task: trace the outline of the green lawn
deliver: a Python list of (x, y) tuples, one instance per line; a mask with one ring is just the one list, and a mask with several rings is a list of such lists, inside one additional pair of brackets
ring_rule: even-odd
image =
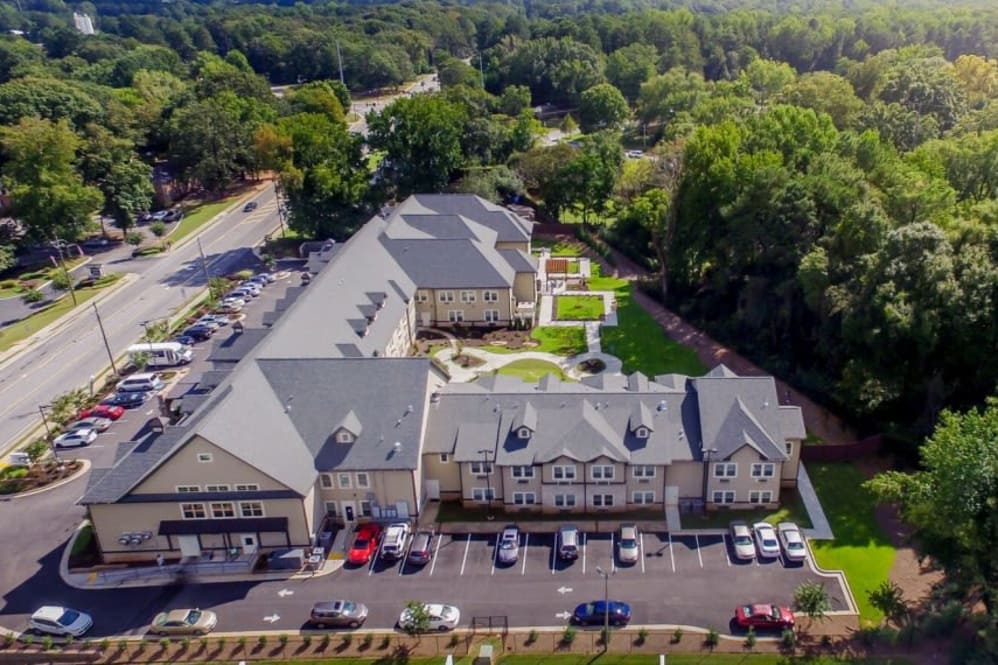
[(178, 227), (167, 238), (175, 244), (196, 231), (233, 203), (234, 199), (246, 192), (227, 197), (218, 201), (199, 205), (186, 212)]
[(471, 347), (495, 353), (513, 354), (528, 351), (535, 351), (551, 353), (567, 357), (583, 353), (587, 351), (584, 328), (580, 326), (551, 326), (535, 328), (531, 333), (531, 338), (539, 342), (538, 346), (514, 349), (505, 346), (493, 345), (485, 345), (478, 347)]
[(589, 290), (600, 291), (612, 290), (616, 292), (617, 304), (618, 326), (601, 328), (601, 339), (603, 351), (622, 359), (625, 373), (640, 371), (649, 376), (671, 373), (676, 373), (692, 376), (700, 376), (708, 370), (699, 360), (693, 350), (668, 338), (658, 323), (631, 298), (632, 285), (626, 280), (608, 277), (593, 276), (589, 281)]
[[(72, 298), (67, 291), (64, 297), (27, 318), (0, 329), (0, 351), (5, 351), (18, 342), (28, 337), (62, 317), (74, 307)], [(100, 286), (95, 286), (76, 289), (76, 296), (78, 303), (83, 303), (89, 300), (120, 277), (120, 275), (113, 275), (108, 281)]]
[(527, 382), (535, 382), (540, 380), (544, 376), (548, 374), (553, 374), (558, 378), (564, 381), (568, 379), (557, 365), (546, 361), (529, 359), (515, 361), (496, 370), (496, 373), (507, 375), (516, 376)]
[(782, 521), (792, 521), (802, 528), (809, 528), (811, 524), (806, 511), (796, 491), (789, 489), (781, 490), (783, 504), (775, 510), (762, 509), (745, 511), (741, 510), (733, 511), (718, 510), (709, 512), (706, 516), (699, 514), (684, 514), (681, 519), (683, 528), (725, 528), (734, 520), (741, 520), (750, 524), (761, 521), (767, 522), (774, 525)]
[(877, 523), (874, 514), (875, 503), (871, 494), (860, 487), (865, 478), (854, 466), (846, 463), (808, 464), (807, 469), (835, 536), (835, 541), (815, 541), (810, 544), (818, 564), (824, 569), (844, 571), (858, 606), (863, 621), (879, 622), (883, 615), (869, 603), (868, 593), (887, 579), (895, 557), (895, 549)]
[(531, 247), (533, 255), (539, 255), (542, 248), (551, 249), (551, 257), (578, 257), (582, 255), (581, 247), (578, 241), (536, 236), (531, 239)]
[(598, 296), (555, 295), (555, 311), (554, 316), (556, 320), (568, 321), (587, 320), (600, 320), (604, 313), (603, 297)]

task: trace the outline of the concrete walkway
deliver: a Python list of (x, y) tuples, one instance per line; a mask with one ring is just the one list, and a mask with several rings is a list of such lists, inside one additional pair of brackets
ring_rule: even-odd
[(799, 467), (797, 479), (797, 490), (809, 516), (812, 527), (808, 529), (802, 529), (803, 534), (809, 539), (833, 540), (834, 536), (832, 530), (803, 463)]
[[(605, 365), (604, 372), (618, 374), (622, 372), (622, 361), (615, 356), (597, 351), (591, 351), (566, 358), (555, 354), (535, 351), (528, 351), (513, 353), (496, 353), (466, 346), (459, 352), (456, 343), (456, 338), (448, 334), (444, 334), (449, 338), (450, 346), (437, 352), (434, 357), (445, 365), (453, 382), (470, 382), (482, 375), (489, 374), (506, 365), (521, 360), (534, 360), (548, 362), (558, 366), (564, 374), (570, 378), (578, 380), (591, 374), (578, 371), (577, 365), (585, 360), (600, 359)], [(465, 355), (484, 361), (481, 366), (464, 368), (453, 359), (459, 355)]]

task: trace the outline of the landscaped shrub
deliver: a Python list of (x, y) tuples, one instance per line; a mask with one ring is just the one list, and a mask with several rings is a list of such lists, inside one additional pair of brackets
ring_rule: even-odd
[(280, 644), (282, 649), (285, 648), (289, 640), (289, 636), (283, 633), (279, 635), (278, 640)]
[(368, 633), (363, 636), (360, 647), (363, 650), (369, 649), (373, 643), (374, 637), (373, 635)]
[(797, 638), (796, 633), (791, 629), (788, 628), (783, 631), (781, 635), (781, 647), (788, 650), (792, 650), (796, 648)]
[(171, 644), (171, 640), (167, 637), (162, 637), (158, 642), (161, 649), (164, 650), (168, 648)]
[(671, 639), (672, 644), (678, 644), (682, 639), (683, 633), (683, 629), (679, 627), (674, 629)]
[(326, 650), (330, 645), (331, 639), (330, 635), (328, 634), (324, 634), (320, 645), (322, 650)]
[(248, 638), (244, 636), (242, 636), (238, 638), (237, 643), (240, 649), (240, 650), (245, 651), (248, 640)]
[(744, 643), (745, 647), (749, 649), (753, 649), (756, 645), (757, 641), (757, 637), (755, 631), (753, 627), (749, 627), (748, 631), (745, 638)]
[(635, 644), (639, 646), (643, 645), (646, 642), (649, 635), (649, 631), (645, 628), (641, 628), (638, 632), (636, 637)]
[(152, 234), (157, 237), (161, 237), (165, 235), (167, 228), (165, 223), (159, 220), (157, 220), (150, 224), (149, 229)]
[(64, 271), (59, 271), (52, 275), (51, 283), (52, 287), (58, 290), (64, 291), (69, 289), (71, 284), (71, 279)]
[(719, 642), (720, 635), (718, 630), (710, 626), (704, 640), (704, 643), (707, 647), (712, 648), (716, 646)]
[(257, 642), (258, 646), (262, 648), (266, 646), (268, 640), (266, 635), (260, 635), (257, 640)]
[(302, 636), (302, 642), (305, 649), (310, 648), (312, 643), (313, 639), (311, 635), (306, 634)]
[(42, 646), (44, 651), (49, 651), (53, 648), (54, 642), (53, 638), (47, 635), (42, 638)]
[(3, 280), (0, 280), (0, 288), (9, 289), (13, 289), (17, 287), (19, 283), (17, 279), (7, 279)]
[(574, 640), (578, 631), (573, 627), (567, 627), (562, 634), (561, 639), (561, 643), (565, 645), (570, 645)]
[(40, 291), (34, 288), (29, 288), (22, 296), (23, 301), (28, 304), (34, 304), (43, 301), (45, 298), (44, 294)]
[(530, 630), (526, 639), (525, 644), (529, 645), (534, 644), (537, 640), (539, 636), (538, 631), (534, 629)]

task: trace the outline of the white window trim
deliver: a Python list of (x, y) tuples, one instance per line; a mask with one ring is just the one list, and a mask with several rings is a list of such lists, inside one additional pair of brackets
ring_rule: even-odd
[(513, 505), (536, 505), (537, 501), (536, 496), (536, 492), (529, 491), (525, 492), (513, 492)]
[(438, 298), (439, 302), (444, 303), (450, 303), (454, 302), (454, 294), (452, 290), (443, 290), (438, 292)]
[(639, 439), (646, 439), (650, 437), (650, 432), (648, 428), (643, 426), (640, 426), (635, 429), (635, 437)]
[[(552, 477), (554, 481), (565, 480), (575, 481), (577, 477), (576, 470), (576, 465), (572, 464), (573, 465), (553, 465), (552, 470)], [(561, 478), (557, 476), (559, 469), (562, 474)], [(568, 474), (569, 470), (571, 475)]]
[(337, 432), (336, 437), (336, 441), (339, 443), (350, 443), (354, 442), (355, 438), (351, 432), (342, 429)]
[[(327, 515), (339, 516), (338, 505), (336, 501), (325, 501), (324, 506)], [(332, 509), (330, 512), (330, 507)]]
[(494, 502), (495, 498), (496, 488), (488, 487), (472, 487), (472, 501), (483, 503), (489, 500), (489, 496)]
[(517, 438), (522, 440), (525, 439), (529, 439), (531, 435), (531, 431), (528, 427), (522, 426), (517, 430)]
[(231, 491), (229, 484), (223, 483), (218, 484), (205, 484), (205, 492), (227, 492)]
[(258, 483), (239, 483), (234, 486), (236, 491), (259, 491), (260, 487)]
[[(182, 519), (187, 520), (193, 520), (208, 519), (208, 514), (209, 514), (204, 502), (182, 502), (179, 506)], [(185, 506), (199, 506), (203, 516), (199, 517), (188, 517), (185, 513)]]
[[(751, 470), (751, 478), (764, 479), (773, 478), (775, 475), (775, 464), (767, 462), (761, 462), (757, 463), (752, 463)], [(769, 473), (766, 473), (767, 469)]]
[(650, 490), (637, 490), (632, 492), (632, 503), (639, 505), (650, 505), (655, 503), (655, 492)]
[(209, 463), (213, 462), (213, 457), (212, 453), (197, 453), (197, 461), (200, 463)]
[(554, 495), (554, 506), (561, 508), (568, 508), (575, 507), (577, 504), (576, 494), (572, 493), (560, 493)]
[[(267, 516), (263, 502), (259, 501), (240, 501), (238, 507), (238, 515), (242, 518), (257, 518)], [(260, 507), (260, 515), (251, 514), (247, 514), (243, 507), (252, 505)]]
[(469, 462), (469, 470), (472, 476), (479, 477), (492, 476), (494, 469), (494, 465), (490, 462)]
[[(713, 503), (720, 505), (727, 505), (735, 503), (737, 498), (734, 490), (714, 490), (712, 494)], [(721, 496), (721, 500), (717, 500), (719, 495)], [(730, 501), (726, 500), (730, 494)]]
[[(357, 472), (355, 475), (355, 486), (359, 489), (369, 489), (371, 485), (370, 478), (370, 474), (367, 472)], [(365, 482), (361, 483), (361, 478), (363, 478)]]
[(336, 487), (335, 480), (332, 473), (320, 473), (320, 485), (321, 489), (335, 489)]
[(636, 479), (651, 479), (657, 477), (657, 468), (653, 465), (636, 465), (632, 467), (632, 477)]
[(176, 488), (176, 493), (180, 494), (185, 493), (197, 493), (201, 492), (201, 487), (198, 485), (177, 485)]
[(596, 493), (592, 497), (592, 503), (593, 507), (604, 508), (614, 507), (614, 494)]
[[(731, 462), (715, 462), (713, 468), (713, 478), (736, 478), (738, 473), (738, 467), (737, 463)], [(729, 469), (733, 473), (728, 473)]]
[(756, 504), (767, 504), (773, 502), (773, 492), (770, 490), (749, 490), (749, 503)]
[(373, 513), (372, 508), (372, 501), (368, 500), (361, 500), (359, 503), (359, 509), (361, 516), (367, 517), (371, 517)]
[(474, 303), (478, 300), (475, 291), (462, 290), (460, 293), (461, 303)]
[(441, 453), (439, 456), (439, 462), (442, 463), (450, 463), (450, 455), (447, 453)]
[(448, 310), (448, 322), (453, 323), (459, 323), (464, 322), (464, 310)]
[(515, 479), (533, 479), (535, 475), (534, 467), (529, 465), (517, 465), (511, 467), (511, 477)]
[[(590, 466), (591, 476), (591, 480), (596, 481), (611, 481), (615, 480), (615, 470), (614, 465), (606, 465), (598, 464)], [(597, 470), (600, 470), (600, 475), (597, 475)]]
[(420, 303), (424, 303), (428, 301), (428, 296), (425, 291), (419, 290), (416, 295), (416, 301)]
[[(228, 519), (235, 518), (238, 514), (236, 510), (236, 506), (231, 501), (215, 501), (213, 502), (209, 502), (209, 508), (212, 519)], [(216, 515), (215, 505), (221, 507), (228, 506), (231, 510), (231, 515), (226, 515), (224, 508), (220, 511), (224, 514)]]
[(483, 302), (493, 303), (498, 302), (498, 291), (485, 290), (483, 293)]
[(486, 322), (497, 323), (500, 319), (500, 315), (499, 310), (495, 309), (486, 309), (483, 313), (485, 323)]
[(337, 474), (337, 483), (340, 489), (352, 489), (352, 479), (350, 474), (345, 472)]

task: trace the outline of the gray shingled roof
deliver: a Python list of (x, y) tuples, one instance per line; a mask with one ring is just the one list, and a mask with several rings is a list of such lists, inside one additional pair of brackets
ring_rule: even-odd
[(502, 249), (497, 251), (516, 273), (536, 273), (538, 269), (538, 260), (522, 250)]
[(506, 209), (491, 203), (473, 194), (417, 194), (403, 201), (393, 212), (393, 216), (398, 215), (436, 213), (460, 216), (488, 227), (496, 233), (500, 242), (523, 242), (530, 238), (530, 223)]
[(423, 288), (507, 288), (512, 286), (516, 273), (504, 259), (494, 250), (489, 250), (485, 245), (466, 239), (425, 240), (411, 239), (394, 239), (384, 238), (383, 243), (386, 249), (416, 284)]
[(270, 331), (265, 328), (246, 328), (240, 333), (233, 332), (225, 339), (215, 345), (207, 359), (211, 362), (237, 362), (247, 355), (259, 342), (263, 340)]
[(781, 416), (773, 377), (739, 377), (723, 366), (719, 366), (703, 377), (696, 378), (691, 381), (697, 393), (700, 420), (703, 439), (703, 449), (717, 449), (717, 459), (726, 459), (747, 444), (759, 451), (767, 459), (786, 460), (783, 427), (784, 416)]

